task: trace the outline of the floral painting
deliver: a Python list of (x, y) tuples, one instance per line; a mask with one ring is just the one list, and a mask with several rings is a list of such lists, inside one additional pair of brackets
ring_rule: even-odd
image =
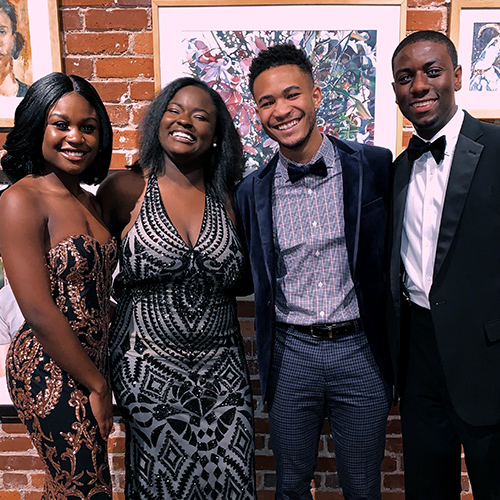
[(470, 91), (496, 91), (500, 90), (500, 22), (495, 23), (474, 23), (473, 28), (471, 63), (471, 70), (469, 88)]
[(243, 140), (248, 172), (254, 170), (271, 158), (277, 149), (276, 143), (267, 137), (255, 113), (254, 102), (248, 87), (248, 73), (252, 59), (261, 51), (270, 46), (283, 43), (293, 43), (303, 49), (310, 58), (315, 69), (315, 78), (323, 94), (322, 106), (318, 112), (318, 123), (321, 131), (341, 139), (373, 144), (374, 134), (377, 30), (295, 31), (221, 31), (193, 31), (181, 41), (186, 58), (183, 62), (187, 74), (198, 77), (220, 93), (226, 103)]

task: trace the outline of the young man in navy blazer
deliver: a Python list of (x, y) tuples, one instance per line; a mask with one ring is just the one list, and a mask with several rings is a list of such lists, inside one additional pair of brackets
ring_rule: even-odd
[(389, 328), (393, 358), (401, 400), (406, 498), (410, 500), (459, 500), (461, 489), (461, 450), (462, 446), (475, 500), (500, 499), (500, 127), (478, 121), (456, 106), (455, 94), (461, 87), (462, 72), (453, 43), (440, 32), (422, 31), (411, 34), (399, 44), (393, 55), (394, 92), (401, 111), (413, 124), (416, 132), (407, 149), (396, 159), (391, 220), (390, 299)]
[(382, 334), (384, 274), (383, 267), (391, 153), (385, 149), (343, 141), (321, 134), (316, 123), (316, 113), (321, 101), (321, 90), (314, 82), (311, 63), (303, 51), (291, 45), (278, 45), (261, 52), (250, 68), (250, 88), (256, 102), (256, 111), (267, 134), (279, 144), (279, 152), (269, 163), (247, 177), (235, 192), (235, 205), (250, 258), (255, 292), (257, 349), (262, 391), (269, 410), (271, 442), (276, 461), (277, 481), (276, 499), (311, 499), (310, 484), (315, 472), (319, 436), (326, 416), (329, 420), (334, 442), (339, 482), (346, 499), (380, 499), (380, 467), (384, 454), (386, 420), (391, 400), (389, 357)]

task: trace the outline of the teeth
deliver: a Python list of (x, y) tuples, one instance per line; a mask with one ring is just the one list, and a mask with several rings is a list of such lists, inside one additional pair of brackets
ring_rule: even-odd
[(69, 156), (82, 157), (83, 157), (85, 153), (82, 151), (69, 151), (63, 150), (62, 152), (67, 155)]
[(300, 120), (294, 120), (291, 122), (289, 122), (285, 124), (277, 126), (278, 130), (282, 131), (287, 130), (296, 125), (299, 121)]
[(434, 102), (432, 100), (428, 100), (428, 101), (413, 103), (411, 106), (415, 108), (423, 107), (428, 105), (429, 104)]
[(172, 133), (173, 138), (174, 137), (178, 137), (186, 139), (190, 141), (190, 142), (194, 142), (194, 140), (192, 136), (183, 132), (179, 131), (176, 131)]

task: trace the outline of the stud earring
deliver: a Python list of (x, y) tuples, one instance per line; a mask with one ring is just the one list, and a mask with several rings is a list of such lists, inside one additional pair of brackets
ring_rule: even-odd
[(215, 141), (212, 145), (212, 147), (215, 147), (213, 148), (217, 147), (217, 143)]

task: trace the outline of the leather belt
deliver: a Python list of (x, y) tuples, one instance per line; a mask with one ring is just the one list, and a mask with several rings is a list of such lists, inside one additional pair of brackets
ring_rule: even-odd
[(362, 330), (361, 319), (356, 319), (348, 321), (329, 324), (303, 325), (293, 325), (294, 329), (300, 332), (308, 334), (315, 338), (331, 338), (335, 336), (348, 335), (358, 333)]

